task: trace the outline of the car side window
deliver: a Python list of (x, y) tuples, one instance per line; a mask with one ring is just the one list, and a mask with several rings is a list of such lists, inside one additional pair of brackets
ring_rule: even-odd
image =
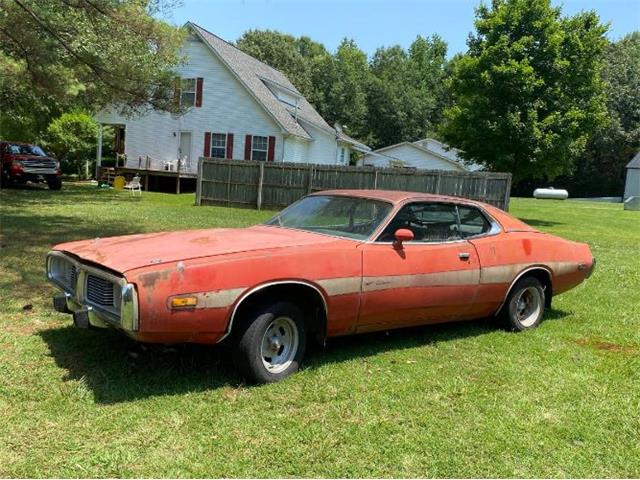
[(395, 240), (395, 232), (401, 228), (409, 229), (414, 233), (414, 242), (439, 242), (456, 240), (460, 238), (458, 223), (458, 216), (455, 204), (418, 202), (405, 205), (396, 215), (378, 238), (377, 242), (387, 242)]
[(491, 229), (491, 225), (484, 215), (476, 208), (468, 206), (458, 206), (458, 210), (460, 219), (460, 232), (462, 237), (465, 238), (485, 234)]

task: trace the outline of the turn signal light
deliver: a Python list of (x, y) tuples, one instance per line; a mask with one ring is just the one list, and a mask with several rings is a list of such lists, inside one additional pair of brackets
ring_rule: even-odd
[(193, 296), (187, 297), (177, 297), (171, 299), (171, 309), (178, 308), (194, 308), (197, 304), (197, 297)]

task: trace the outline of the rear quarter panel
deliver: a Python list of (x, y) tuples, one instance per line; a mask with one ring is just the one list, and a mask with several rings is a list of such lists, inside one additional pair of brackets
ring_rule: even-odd
[(478, 301), (485, 314), (490, 314), (500, 307), (505, 298), (512, 283), (524, 272), (534, 267), (539, 267), (548, 271), (551, 276), (553, 295), (557, 295), (574, 287), (583, 281), (590, 269), (593, 260), (588, 246), (532, 230), (534, 231), (514, 231), (493, 236), (472, 240), (480, 259), (481, 271)]

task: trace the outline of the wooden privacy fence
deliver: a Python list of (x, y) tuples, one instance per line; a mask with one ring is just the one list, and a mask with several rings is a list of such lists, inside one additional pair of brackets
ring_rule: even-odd
[(308, 164), (217, 159), (200, 157), (199, 161), (196, 200), (197, 205), (218, 204), (264, 208), (281, 208), (287, 206), (303, 196), (313, 192), (332, 189), (370, 189), (411, 191), (456, 196), (485, 202), (508, 211), (511, 183), (511, 173), (465, 172), (434, 170), (415, 170), (392, 168), (360, 167)]

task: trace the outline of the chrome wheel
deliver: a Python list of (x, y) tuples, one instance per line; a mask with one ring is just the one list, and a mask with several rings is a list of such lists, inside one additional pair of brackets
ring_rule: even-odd
[(297, 353), (299, 342), (299, 334), (298, 329), (295, 323), (291, 318), (282, 316), (271, 321), (263, 336), (261, 344), (261, 357), (263, 365), (270, 373), (279, 373), (285, 371), (292, 363)]
[(518, 322), (524, 327), (530, 327), (535, 324), (540, 314), (543, 307), (542, 302), (542, 296), (539, 289), (533, 286), (529, 286), (521, 291), (514, 299), (515, 307), (515, 315)]

